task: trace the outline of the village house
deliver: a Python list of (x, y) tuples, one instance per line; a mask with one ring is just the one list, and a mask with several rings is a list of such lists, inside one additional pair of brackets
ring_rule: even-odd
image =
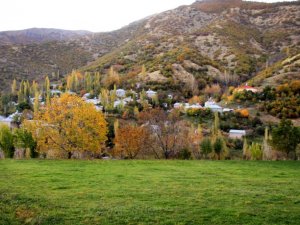
[(57, 90), (50, 90), (51, 95), (54, 96), (59, 96), (63, 93), (61, 91)]
[(242, 139), (244, 135), (245, 136), (246, 135), (246, 131), (244, 130), (237, 130), (231, 129), (229, 132), (229, 138), (236, 139)]
[(227, 108), (223, 108), (223, 113), (227, 112), (231, 112), (235, 110), (228, 108)]
[(96, 98), (92, 99), (86, 99), (85, 101), (86, 103), (90, 103), (96, 105), (100, 104), (100, 100)]
[(153, 91), (150, 89), (146, 92), (147, 96), (147, 97), (152, 98), (156, 96), (157, 94), (157, 92)]
[(126, 91), (123, 89), (117, 89), (116, 92), (117, 97), (122, 98), (124, 98), (126, 95)]
[(86, 100), (90, 98), (91, 94), (89, 93), (87, 93), (83, 95), (82, 98), (84, 100)]
[(222, 113), (223, 112), (223, 108), (215, 103), (216, 102), (211, 99), (210, 99), (206, 102), (205, 103), (204, 108), (207, 108), (214, 112), (218, 112)]
[(236, 92), (249, 91), (254, 92), (252, 93), (257, 93), (258, 91), (258, 89), (251, 86), (248, 86), (248, 84), (244, 85), (246, 86), (241, 86), (235, 89)]
[(192, 109), (202, 109), (203, 107), (198, 103), (190, 105), (189, 103), (186, 103), (185, 108), (184, 106), (185, 110)]
[(14, 128), (18, 126), (16, 122), (15, 121), (16, 117), (21, 115), (18, 111), (14, 113), (7, 117), (0, 116), (0, 125), (5, 125), (9, 127), (10, 129)]
[(179, 109), (183, 107), (183, 103), (175, 103), (174, 106), (175, 109)]

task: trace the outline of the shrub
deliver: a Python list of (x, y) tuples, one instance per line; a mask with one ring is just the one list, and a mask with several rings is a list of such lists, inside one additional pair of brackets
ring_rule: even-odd
[(200, 145), (201, 152), (204, 156), (204, 158), (207, 158), (208, 154), (210, 154), (211, 153), (213, 149), (211, 141), (209, 138), (205, 138), (205, 140), (204, 138)]
[(2, 149), (4, 151), (5, 157), (9, 158), (13, 158), (14, 154), (14, 145), (13, 141), (14, 141), (13, 135), (10, 130), (8, 126), (4, 125), (1, 125), (0, 128), (0, 149)]
[(187, 160), (191, 159), (191, 153), (189, 149), (185, 148), (179, 151), (179, 153), (178, 158), (183, 160)]
[(261, 160), (263, 155), (262, 149), (262, 145), (258, 143), (252, 143), (250, 147), (249, 147), (251, 154), (251, 159), (254, 160)]

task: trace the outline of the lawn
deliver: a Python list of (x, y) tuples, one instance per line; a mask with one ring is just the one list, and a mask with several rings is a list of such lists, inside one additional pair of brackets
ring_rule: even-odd
[(119, 224), (267, 224), (300, 224), (300, 163), (291, 161), (282, 162), (212, 161), (58, 161), (36, 160), (21, 161), (13, 160), (1, 160), (0, 165), (0, 224)]

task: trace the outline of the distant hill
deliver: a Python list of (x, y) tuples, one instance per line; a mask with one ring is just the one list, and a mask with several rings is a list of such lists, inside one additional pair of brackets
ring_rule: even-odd
[(0, 45), (24, 44), (43, 43), (41, 42), (52, 41), (61, 41), (80, 37), (91, 34), (91, 32), (87, 31), (71, 31), (58, 29), (38, 28), (33, 28), (29, 29), (14, 31), (8, 31), (0, 32)]
[[(59, 71), (61, 75), (68, 73), (73, 69), (79, 68), (83, 71), (99, 71), (104, 74), (111, 65), (124, 77), (124, 85), (132, 85), (132, 82), (140, 82), (155, 88), (172, 88), (180, 92), (184, 88), (189, 91), (198, 90), (210, 83), (217, 82), (223, 85), (237, 85), (254, 77), (267, 67), (271, 67), (281, 60), (300, 54), (300, 2), (292, 2), (271, 4), (252, 2), (246, 2), (239, 0), (206, 0), (204, 1), (196, 1), (193, 5), (184, 6), (145, 18), (116, 31), (105, 33), (92, 33), (84, 31), (67, 31), (42, 29), (0, 33), (0, 88), (5, 89), (15, 76), (18, 80), (25, 79), (40, 79), (47, 74), (57, 73)], [(138, 76), (143, 64), (146, 68), (148, 74), (144, 77)], [(295, 73), (300, 70), (297, 63), (292, 67)]]

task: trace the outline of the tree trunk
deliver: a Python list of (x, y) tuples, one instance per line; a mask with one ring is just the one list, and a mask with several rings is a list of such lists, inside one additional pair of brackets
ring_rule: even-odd
[(72, 152), (68, 152), (68, 159), (71, 159), (72, 155)]

